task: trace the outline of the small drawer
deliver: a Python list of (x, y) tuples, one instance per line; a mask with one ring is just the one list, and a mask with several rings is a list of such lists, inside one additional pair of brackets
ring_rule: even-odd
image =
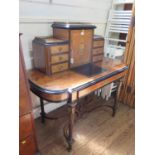
[(93, 41), (93, 47), (103, 47), (104, 45), (104, 41), (102, 40), (95, 40), (97, 41)]
[(36, 148), (36, 146), (35, 141), (33, 136), (31, 136), (27, 137), (28, 138), (21, 140), (23, 141), (18, 142), (20, 143), (19, 146), (20, 147), (19, 152), (20, 155), (35, 155), (37, 151)]
[(102, 61), (103, 57), (103, 55), (96, 55), (98, 56), (93, 56), (93, 62)]
[(51, 46), (50, 49), (51, 54), (57, 54), (65, 52), (68, 52), (69, 50), (69, 46), (67, 45), (61, 45), (57, 46)]
[(61, 62), (68, 61), (69, 58), (67, 57), (69, 57), (68, 54), (61, 54), (63, 55), (59, 55), (51, 56), (51, 63), (53, 64)]
[(21, 117), (20, 116), (19, 123), (19, 133), (20, 139), (22, 139), (28, 136), (32, 133), (32, 125), (31, 114), (26, 114), (28, 115), (25, 115)]
[(97, 49), (93, 49), (93, 55), (103, 54), (103, 48), (95, 48)]
[(51, 67), (51, 72), (54, 73), (63, 71), (68, 69), (68, 63), (61, 63), (63, 64), (53, 65)]

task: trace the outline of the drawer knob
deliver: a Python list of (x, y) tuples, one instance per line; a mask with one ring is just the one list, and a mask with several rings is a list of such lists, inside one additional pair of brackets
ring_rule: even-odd
[(25, 144), (26, 144), (26, 140), (24, 140), (20, 143)]

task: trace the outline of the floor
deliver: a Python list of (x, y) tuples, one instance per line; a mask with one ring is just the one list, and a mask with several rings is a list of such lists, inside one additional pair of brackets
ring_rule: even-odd
[[(61, 118), (54, 120), (46, 120), (46, 124), (42, 124), (40, 118), (36, 119), (35, 123), (38, 143), (40, 151), (42, 155), (134, 155), (135, 149), (135, 133), (134, 129), (135, 129), (134, 125), (135, 123), (134, 118), (134, 113), (135, 113), (134, 109), (130, 108), (126, 105), (120, 104), (115, 117), (111, 117), (112, 111), (109, 107), (102, 106), (104, 102), (99, 98), (94, 97), (90, 99), (88, 98), (81, 101), (82, 103), (86, 103), (83, 106), (82, 111), (88, 111), (80, 115), (79, 119), (77, 119), (75, 127), (75, 132), (74, 139), (75, 141), (73, 145), (73, 152), (67, 152), (66, 147), (67, 146), (62, 132), (66, 122), (67, 122), (67, 110), (65, 106), (49, 114), (51, 116), (57, 116)], [(111, 100), (105, 104), (112, 104), (114, 100)]]

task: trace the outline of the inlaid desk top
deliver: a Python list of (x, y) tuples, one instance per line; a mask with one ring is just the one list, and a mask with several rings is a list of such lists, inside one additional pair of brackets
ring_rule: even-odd
[(114, 60), (107, 58), (103, 58), (102, 62), (95, 63), (96, 66), (101, 67), (105, 69), (103, 72), (96, 74), (92, 76), (88, 76), (75, 71), (71, 69), (69, 70), (54, 74), (50, 76), (48, 76), (45, 74), (37, 70), (31, 70), (28, 72), (28, 76), (31, 90), (38, 96), (46, 100), (58, 102), (60, 101), (67, 100), (68, 98), (68, 92), (72, 92), (73, 95), (72, 100), (75, 100), (92, 92), (99, 88), (103, 87), (103, 86), (123, 77), (126, 73), (127, 67), (121, 60)]

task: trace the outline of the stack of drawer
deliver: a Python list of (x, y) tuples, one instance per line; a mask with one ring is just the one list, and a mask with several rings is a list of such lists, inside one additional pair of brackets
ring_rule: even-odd
[(93, 43), (92, 56), (92, 60), (93, 62), (97, 62), (102, 61), (103, 57), (104, 49), (104, 38), (100, 36), (95, 35), (93, 39)]
[(38, 38), (38, 37), (33, 40), (34, 64), (36, 66), (34, 67), (45, 73), (49, 75), (63, 71), (67, 70), (69, 67), (69, 48), (68, 41), (60, 40), (53, 38), (46, 37), (44, 38)]
[(51, 46), (49, 47), (50, 55), (50, 63), (51, 65), (50, 70), (51, 74), (54, 73), (60, 72), (68, 69), (69, 67), (69, 46), (67, 45), (59, 45), (55, 46)]

